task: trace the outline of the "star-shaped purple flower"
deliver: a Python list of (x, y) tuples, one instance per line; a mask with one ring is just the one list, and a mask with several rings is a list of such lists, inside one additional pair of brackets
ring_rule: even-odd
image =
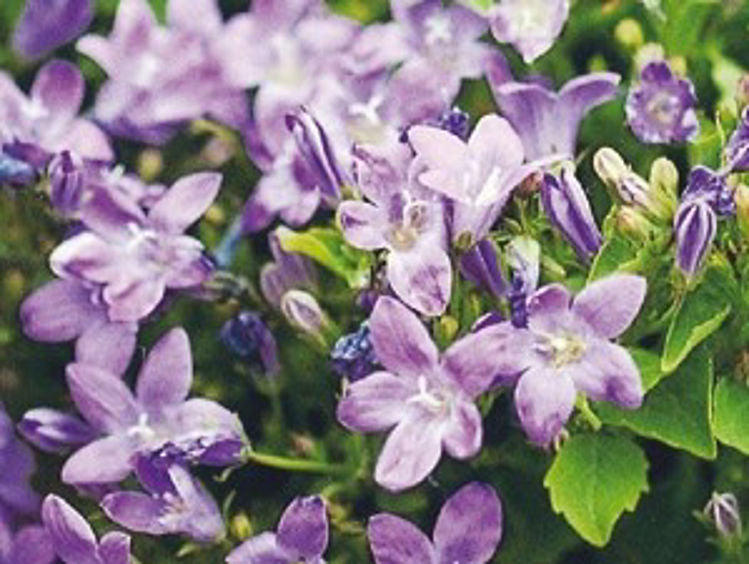
[(487, 484), (472, 482), (462, 487), (445, 502), (437, 519), (431, 540), (413, 524), (397, 516), (386, 513), (377, 514), (370, 519), (367, 530), (370, 545), (376, 564), (485, 564), (490, 561), (501, 539), (503, 530), (501, 502), (493, 488)]
[(184, 289), (197, 286), (207, 280), (212, 271), (212, 266), (204, 257), (202, 243), (182, 233), (205, 212), (218, 193), (222, 177), (216, 173), (197, 173), (179, 179), (146, 213), (138, 206), (120, 194), (98, 191), (80, 213), (83, 221), (89, 229), (64, 241), (50, 255), (50, 264), (54, 273), (63, 278), (78, 280), (92, 286), (101, 286), (101, 300), (106, 304), (109, 321), (133, 322), (141, 319), (153, 311), (161, 301), (167, 289)]
[(628, 124), (638, 139), (646, 143), (681, 143), (692, 140), (699, 134), (699, 124), (695, 110), (697, 100), (692, 82), (685, 78), (681, 78), (674, 74), (668, 62), (661, 60), (647, 63), (641, 70), (639, 83), (630, 89), (625, 108)]
[(324, 500), (320, 496), (296, 497), (281, 516), (276, 532), (264, 532), (246, 541), (227, 556), (226, 560), (227, 564), (294, 564), (300, 562), (307, 564), (325, 564), (322, 556), (328, 546), (328, 522)]
[(639, 407), (644, 396), (638, 368), (626, 349), (610, 341), (623, 333), (635, 319), (645, 298), (646, 282), (643, 277), (626, 274), (615, 274), (589, 284), (574, 299), (561, 284), (546, 285), (530, 296), (527, 305), (527, 327), (515, 329), (508, 357), (495, 357), (495, 361), (504, 361), (510, 369), (497, 370), (506, 377), (499, 379), (499, 383), (510, 384), (516, 381), (515, 406), (523, 428), (531, 441), (545, 446), (555, 439), (572, 413), (578, 391), (597, 401), (610, 401), (630, 410)]
[(348, 385), (337, 409), (338, 420), (349, 430), (368, 433), (392, 429), (376, 464), (375, 480), (390, 491), (399, 491), (417, 485), (436, 467), (444, 448), (453, 458), (466, 459), (478, 453), (482, 442), (482, 418), (474, 402), (477, 396), (486, 390), (496, 373), (502, 370), (503, 357), (512, 353), (504, 347), (512, 329), (504, 325), (492, 326), (459, 340), (441, 355), (425, 327), (415, 315), (397, 300), (389, 297), (380, 297), (370, 318), (371, 341), (377, 358), (384, 368)]

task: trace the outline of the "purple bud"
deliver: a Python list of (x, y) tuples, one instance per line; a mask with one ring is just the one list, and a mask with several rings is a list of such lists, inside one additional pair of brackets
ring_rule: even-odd
[(602, 237), (594, 218), (588, 200), (582, 187), (570, 169), (564, 168), (558, 177), (548, 173), (544, 175), (541, 193), (542, 204), (547, 215), (552, 224), (557, 228), (574, 247), (580, 258), (587, 261), (598, 252), (602, 241)]
[(52, 205), (61, 213), (67, 215), (73, 213), (79, 209), (81, 205), (85, 183), (85, 173), (82, 160), (69, 151), (62, 151), (51, 160), (47, 170), (50, 178), (50, 196)]
[(16, 159), (4, 153), (0, 152), (0, 186), (6, 184), (17, 187), (22, 187), (30, 185), (34, 183), (37, 177), (34, 168), (24, 161)]
[(272, 334), (258, 314), (248, 311), (243, 311), (225, 323), (220, 332), (221, 339), (232, 352), (252, 365), (259, 368), (268, 376), (275, 376), (280, 370), (277, 354), (277, 344)]
[(484, 239), (462, 255), (460, 262), (460, 270), (464, 277), (481, 289), (488, 292), (498, 299), (505, 293), (505, 282), (501, 272), (497, 248), (495, 244), (488, 239)]
[(357, 331), (343, 336), (337, 340), (330, 354), (332, 369), (340, 376), (353, 382), (360, 379), (374, 371), (377, 360), (370, 337), (369, 323), (363, 322)]
[(677, 250), (677, 263), (680, 269), (689, 277), (694, 276), (709, 250), (716, 233), (717, 223), (717, 217), (709, 203), (704, 198), (693, 198), (682, 202), (677, 211), (674, 222), (674, 228)]
[(704, 515), (713, 523), (717, 531), (721, 537), (741, 536), (742, 525), (738, 502), (734, 494), (730, 493), (725, 493), (721, 494), (714, 492), (703, 511)]
[(726, 154), (728, 162), (728, 166), (731, 171), (749, 171), (749, 107), (745, 107), (743, 111), (739, 122), (735, 130), (732, 134), (726, 147)]
[(76, 446), (87, 444), (95, 438), (95, 432), (85, 423), (76, 417), (56, 410), (45, 408), (37, 408), (26, 412), (17, 427), (23, 437), (40, 449), (47, 452), (60, 452)]
[(326, 132), (319, 122), (304, 107), (286, 117), (286, 126), (293, 135), (313, 181), (324, 196), (333, 201), (339, 200), (341, 195), (341, 187), (348, 182), (335, 156)]
[(305, 333), (318, 339), (325, 340), (325, 334), (328, 333), (330, 326), (330, 321), (315, 298), (307, 292), (299, 290), (290, 290), (284, 294), (281, 300), (281, 310), (284, 316), (290, 324)]
[(508, 299), (511, 310), (511, 322), (514, 327), (521, 328), (527, 327), (528, 323), (527, 300), (528, 295), (524, 287), (525, 285), (523, 279), (516, 274), (513, 274), (511, 286), (508, 292)]
[(726, 181), (725, 175), (717, 173), (709, 168), (700, 165), (693, 168), (689, 176), (687, 186), (682, 196), (682, 201), (685, 202), (692, 199), (704, 199), (713, 209), (719, 216), (735, 215), (735, 204), (733, 194)]
[(437, 126), (459, 137), (464, 140), (468, 138), (470, 123), (470, 115), (457, 107), (454, 107), (443, 114), (438, 121)]

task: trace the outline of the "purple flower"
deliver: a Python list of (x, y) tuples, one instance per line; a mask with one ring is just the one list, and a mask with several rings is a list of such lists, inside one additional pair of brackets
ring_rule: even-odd
[(424, 170), (418, 174), (419, 182), (453, 200), (451, 228), (453, 241), (461, 241), (468, 238), (470, 244), (483, 238), (495, 221), (514, 189), (525, 177), (538, 168), (538, 163), (523, 164), (524, 154), (521, 140), (507, 121), (495, 115), (488, 115), (481, 118), (467, 142), (444, 130), (428, 126), (415, 126), (408, 130), (408, 137), (417, 155), (417, 162)]
[(732, 134), (725, 149), (728, 162), (728, 168), (733, 171), (745, 171), (749, 170), (749, 107), (746, 107), (742, 112), (740, 120), (735, 130)]
[(613, 99), (618, 94), (619, 75), (612, 73), (593, 73), (572, 79), (564, 85), (557, 94), (539, 83), (510, 82), (492, 82), (493, 93), (502, 114), (512, 125), (522, 140), (526, 159), (533, 160), (554, 155), (574, 158), (577, 135), (580, 123), (589, 111), (599, 105)]
[(563, 28), (569, 13), (569, 0), (504, 0), (489, 12), (492, 33), (497, 41), (511, 43), (520, 53), (526, 63), (531, 63), (550, 49)]
[(358, 147), (358, 187), (370, 203), (359, 201), (345, 201), (338, 207), (338, 219), (345, 238), (354, 247), (367, 250), (387, 249), (387, 278), (394, 292), (407, 304), (423, 314), (433, 316), (443, 313), (450, 298), (452, 269), (446, 250), (444, 217), (441, 204), (408, 180), (409, 150), (401, 144), (393, 156), (381, 156)]
[(14, 534), (4, 530), (2, 521), (0, 518), (0, 564), (53, 564), (56, 559), (50, 536), (45, 528), (39, 525), (27, 525), (20, 529)]
[(495, 358), (500, 354), (510, 354), (505, 349), (505, 339), (511, 329), (503, 325), (493, 326), (463, 338), (441, 355), (426, 329), (413, 313), (392, 297), (380, 297), (370, 318), (371, 339), (376, 356), (386, 370), (375, 372), (347, 387), (337, 409), (338, 420), (349, 430), (368, 433), (392, 429), (377, 462), (375, 480), (390, 491), (399, 491), (417, 485), (436, 467), (444, 448), (453, 458), (464, 459), (474, 456), (480, 450), (482, 439), (481, 415), (474, 403), (475, 398), (486, 390), (500, 366)]
[(28, 59), (35, 59), (43, 57), (47, 53), (77, 37), (87, 28), (93, 18), (93, 0), (30, 0), (26, 3), (24, 11), (16, 27), (13, 38), (13, 50)]
[(328, 522), (324, 500), (320, 496), (296, 497), (282, 515), (275, 533), (265, 532), (246, 541), (227, 556), (226, 560), (227, 564), (293, 564), (299, 562), (311, 564), (324, 564), (322, 556), (328, 546)]
[(616, 274), (591, 283), (573, 299), (564, 286), (553, 284), (543, 287), (530, 297), (527, 306), (527, 328), (515, 328), (504, 357), (495, 358), (495, 362), (505, 360), (507, 367), (498, 371), (503, 376), (498, 383), (508, 384), (517, 381), (514, 397), (516, 410), (527, 436), (536, 444), (547, 445), (557, 436), (572, 413), (578, 391), (597, 401), (610, 401), (629, 409), (638, 408), (642, 402), (643, 392), (638, 368), (626, 349), (610, 341), (624, 332), (634, 320), (643, 302), (646, 291), (646, 281), (642, 277), (626, 274)]
[(73, 236), (59, 245), (50, 256), (51, 269), (59, 276), (102, 287), (101, 297), (111, 321), (138, 321), (153, 311), (161, 301), (167, 289), (184, 289), (198, 286), (209, 278), (212, 268), (203, 255), (203, 245), (197, 240), (183, 234), (184, 230), (197, 220), (206, 210), (217, 195), (221, 182), (221, 175), (214, 173), (198, 173), (181, 178), (146, 213), (128, 199), (113, 193), (97, 192), (81, 213), (83, 221), (91, 230)]
[(602, 242), (602, 237), (594, 218), (584, 190), (572, 171), (568, 168), (563, 168), (558, 177), (548, 173), (544, 175), (541, 191), (541, 198), (544, 210), (554, 227), (559, 230), (572, 245), (581, 259), (588, 261), (597, 253)]
[(735, 215), (736, 209), (733, 193), (726, 180), (727, 174), (714, 171), (702, 165), (698, 165), (691, 170), (686, 187), (682, 195), (682, 201), (686, 202), (696, 199), (704, 199), (718, 215), (723, 216)]
[(257, 313), (249, 311), (242, 311), (225, 323), (220, 332), (221, 339), (231, 351), (267, 376), (276, 376), (280, 370), (278, 358), (276, 339)]
[(343, 336), (338, 339), (330, 353), (331, 365), (334, 371), (340, 376), (352, 382), (359, 380), (374, 371), (374, 367), (378, 363), (370, 336), (369, 324), (365, 321), (360, 326), (358, 330)]
[(31, 515), (38, 510), (39, 499), (36, 493), (32, 490), (29, 480), (34, 468), (34, 459), (28, 447), (16, 438), (12, 422), (0, 403), (0, 527), (4, 519), (11, 519), (18, 515)]
[(16, 187), (22, 187), (30, 185), (34, 183), (37, 177), (37, 171), (34, 166), (24, 161), (12, 157), (6, 154), (0, 153), (0, 186), (4, 185), (8, 185)]
[(370, 545), (376, 564), (487, 564), (493, 556), (502, 537), (503, 521), (501, 503), (494, 489), (486, 483), (472, 482), (461, 488), (445, 502), (436, 521), (432, 541), (410, 522), (392, 514), (382, 513), (370, 518), (367, 530)]
[(19, 90), (9, 75), (0, 72), (0, 149), (10, 157), (27, 163), (41, 172), (52, 154), (65, 150), (72, 150), (85, 159), (108, 161), (113, 160), (113, 153), (108, 140), (104, 133), (91, 121), (77, 117), (83, 100), (85, 84), (80, 71), (69, 62), (55, 60), (47, 63), (39, 70), (32, 85), (29, 98)]
[(318, 283), (317, 273), (311, 260), (300, 254), (286, 252), (282, 250), (278, 231), (268, 234), (268, 244), (274, 261), (265, 264), (261, 270), (260, 277), (260, 287), (265, 299), (276, 308), (280, 308), (282, 296), (291, 289), (313, 290), (317, 289)]
[(225, 529), (220, 510), (210, 493), (180, 464), (172, 464), (165, 469), (154, 472), (152, 468), (142, 469), (140, 461), (136, 466), (140, 482), (148, 493), (132, 491), (121, 491), (108, 494), (101, 500), (101, 507), (110, 519), (129, 530), (156, 535), (184, 533), (198, 542), (214, 542), (224, 535)]
[(25, 439), (38, 448), (47, 452), (59, 452), (86, 444), (96, 439), (96, 433), (91, 427), (77, 417), (49, 408), (36, 408), (26, 412), (18, 425), (18, 429)]
[(717, 217), (713, 207), (705, 198), (692, 198), (682, 202), (678, 208), (674, 220), (674, 230), (676, 241), (676, 263), (683, 273), (690, 277), (694, 276), (703, 262), (710, 249), (717, 230)]
[(42, 519), (56, 554), (66, 564), (127, 564), (131, 563), (130, 544), (130, 536), (120, 532), (112, 532), (105, 534), (98, 542), (91, 527), (85, 519), (63, 499), (55, 495), (48, 495), (44, 501), (42, 509)]
[(659, 60), (646, 64), (641, 70), (639, 84), (631, 88), (625, 106), (628, 124), (637, 138), (644, 143), (679, 143), (693, 140), (699, 132), (699, 124), (695, 110), (697, 100), (692, 82), (687, 79), (680, 78), (674, 74), (668, 62)]
[(95, 106), (96, 116), (116, 134), (155, 144), (166, 142), (185, 121), (209, 115), (227, 124), (238, 127), (246, 121), (246, 101), (242, 92), (230, 82), (223, 57), (217, 48), (224, 33), (220, 12), (215, 0), (195, 0), (186, 4), (183, 0), (171, 0), (167, 7), (168, 27), (160, 26), (146, 0), (122, 0), (119, 4), (112, 32), (109, 37), (90, 34), (83, 37), (77, 43), (78, 50), (98, 63), (109, 76), (109, 81), (99, 90)]
[(108, 484), (121, 481), (132, 472), (137, 455), (159, 454), (166, 448), (181, 461), (196, 463), (211, 463), (216, 449), (228, 446), (232, 456), (224, 457), (237, 461), (244, 441), (241, 424), (235, 416), (215, 402), (203, 399), (186, 399), (192, 383), (192, 359), (187, 334), (179, 327), (167, 333), (155, 344), (142, 365), (134, 395), (117, 376), (103, 369), (78, 363), (70, 364), (66, 372), (71, 395), (81, 415), (102, 436), (76, 452), (68, 459), (62, 470), (62, 480), (66, 483), (80, 485)]
[(110, 322), (98, 289), (92, 290), (76, 280), (57, 280), (49, 282), (31, 294), (22, 304), (20, 310), (20, 319), (25, 336), (35, 340), (45, 342), (61, 342), (76, 340), (75, 353), (77, 362), (106, 368), (116, 374), (122, 374), (129, 363), (136, 344), (137, 324), (132, 322)]

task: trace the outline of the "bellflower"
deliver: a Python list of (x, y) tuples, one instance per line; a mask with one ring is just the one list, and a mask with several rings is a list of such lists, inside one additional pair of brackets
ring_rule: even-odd
[(588, 261), (598, 252), (602, 242), (602, 237), (594, 217), (585, 193), (579, 182), (570, 168), (564, 167), (558, 177), (548, 173), (544, 175), (541, 191), (541, 198), (544, 209), (552, 225), (562, 233), (566, 239), (570, 242), (581, 259)]
[(699, 124), (695, 110), (697, 101), (693, 84), (688, 79), (680, 78), (674, 74), (668, 62), (661, 60), (648, 62), (640, 72), (639, 83), (630, 90), (625, 107), (628, 124), (637, 138), (644, 143), (680, 143), (693, 140), (699, 134)]
[(100, 433), (100, 437), (77, 451), (68, 459), (62, 470), (62, 478), (65, 483), (81, 485), (115, 483), (130, 475), (138, 455), (166, 455), (184, 462), (215, 464), (237, 461), (243, 442), (243, 431), (237, 418), (218, 404), (204, 399), (186, 399), (192, 383), (192, 359), (187, 334), (179, 327), (167, 333), (155, 344), (142, 365), (134, 395), (119, 378), (103, 369), (78, 363), (70, 364), (66, 371), (71, 395), (80, 413), (89, 424)]
[(88, 26), (93, 18), (93, 0), (30, 0), (26, 2), (24, 10), (14, 32), (12, 43), (14, 51), (28, 59), (39, 59), (54, 49), (72, 40), (82, 33)]
[(160, 26), (146, 0), (122, 0), (118, 6), (113, 29), (109, 37), (90, 34), (83, 37), (77, 42), (77, 49), (100, 65), (109, 76), (109, 80), (101, 89), (96, 99), (95, 114), (116, 134), (155, 144), (165, 142), (186, 121), (209, 115), (232, 126), (240, 127), (246, 120), (246, 102), (242, 93), (229, 80), (221, 58), (215, 51), (215, 46), (224, 31), (216, 0), (191, 1), (171, 0), (167, 6), (168, 26)]
[(75, 340), (75, 355), (78, 362), (107, 368), (113, 373), (122, 374), (129, 363), (136, 344), (137, 322), (109, 322), (106, 305), (102, 302), (100, 289), (96, 288), (92, 289), (75, 280), (56, 279), (42, 286), (25, 299), (20, 308), (20, 320), (24, 334), (31, 339), (44, 342), (63, 342)]
[(38, 171), (42, 171), (53, 154), (65, 150), (72, 150), (85, 159), (108, 161), (113, 160), (113, 153), (106, 135), (91, 121), (78, 117), (84, 94), (85, 83), (79, 70), (71, 63), (55, 60), (47, 63), (37, 73), (28, 97), (20, 91), (9, 75), (0, 72), (0, 154), (4, 153), (14, 159), (28, 164)]
[(499, 42), (510, 43), (518, 50), (526, 63), (531, 63), (550, 49), (561, 32), (569, 14), (569, 0), (503, 0), (500, 4), (492, 8), (489, 13), (492, 33)]
[(503, 530), (503, 520), (501, 503), (494, 489), (488, 484), (473, 482), (462, 487), (445, 502), (437, 519), (431, 540), (413, 524), (397, 516), (386, 513), (377, 514), (370, 518), (367, 529), (367, 535), (376, 564), (485, 564), (490, 561), (501, 539)]
[(626, 349), (610, 341), (623, 333), (634, 320), (645, 298), (646, 282), (642, 277), (626, 274), (615, 274), (589, 284), (574, 299), (560, 283), (543, 286), (529, 298), (527, 306), (527, 328), (515, 328), (512, 346), (507, 348), (513, 358), (497, 357), (498, 361), (505, 361), (508, 366), (498, 371), (506, 384), (516, 381), (515, 406), (521, 423), (530, 441), (540, 445), (548, 445), (558, 434), (572, 413), (578, 391), (594, 400), (613, 402), (624, 408), (633, 409), (640, 406), (643, 396), (639, 370)]
[(503, 325), (493, 326), (458, 340), (442, 356), (417, 316), (394, 298), (380, 296), (370, 318), (371, 339), (376, 356), (385, 369), (373, 373), (347, 387), (337, 409), (338, 420), (349, 430), (368, 433), (392, 429), (377, 462), (375, 476), (377, 483), (392, 491), (399, 491), (413, 486), (425, 479), (438, 463), (444, 448), (453, 458), (466, 459), (478, 453), (482, 442), (482, 427), (481, 416), (473, 400), (488, 387), (497, 371), (496, 356), (510, 354), (505, 348), (510, 329)]
[(196, 173), (180, 179), (145, 213), (129, 200), (112, 193), (97, 192), (81, 213), (83, 221), (90, 229), (68, 239), (59, 245), (50, 256), (51, 269), (59, 276), (102, 287), (101, 295), (111, 321), (131, 322), (138, 321), (153, 311), (162, 299), (167, 289), (183, 289), (195, 287), (207, 280), (212, 270), (203, 253), (203, 245), (197, 240), (182, 233), (205, 212), (217, 194), (221, 183), (221, 175), (214, 173)]
[(148, 493), (133, 491), (121, 491), (107, 494), (101, 501), (101, 507), (110, 519), (129, 530), (156, 535), (175, 534), (182, 533), (199, 542), (214, 542), (224, 535), (225, 529), (221, 514), (216, 502), (208, 491), (180, 464), (173, 464), (164, 469), (153, 470), (150, 466), (147, 471), (136, 464), (139, 480)]
[(397, 162), (360, 149), (359, 188), (370, 202), (346, 201), (338, 207), (338, 219), (345, 238), (352, 246), (366, 250), (387, 249), (387, 278), (394, 292), (406, 303), (423, 314), (433, 316), (442, 313), (448, 305), (451, 289), (451, 265), (446, 250), (444, 217), (441, 204), (424, 195), (408, 179), (408, 148), (400, 147), (402, 152)]
[(557, 94), (539, 83), (504, 81), (498, 83), (489, 76), (494, 96), (503, 116), (509, 121), (522, 140), (525, 151), (525, 157), (529, 160), (558, 155), (573, 159), (580, 122), (590, 110), (616, 97), (620, 76), (614, 73), (600, 72), (577, 77), (566, 83)]
[(320, 496), (296, 497), (285, 510), (278, 525), (276, 532), (265, 532), (251, 538), (230, 553), (225, 560), (229, 564), (294, 564), (300, 562), (311, 564), (325, 564), (322, 556), (328, 546), (328, 522), (324, 500)]
[(44, 501), (42, 509), (42, 518), (56, 555), (66, 564), (130, 564), (132, 557), (130, 553), (130, 536), (120, 532), (112, 532), (105, 534), (98, 542), (91, 527), (85, 519), (63, 499), (55, 495), (48, 495)]
[(423, 185), (444, 195), (453, 200), (451, 228), (453, 241), (459, 241), (468, 236), (472, 243), (484, 237), (495, 221), (514, 189), (521, 181), (539, 166), (534, 163), (523, 164), (524, 152), (520, 138), (507, 121), (495, 115), (488, 115), (481, 118), (467, 142), (444, 130), (428, 126), (415, 126), (408, 130), (408, 138), (416, 153), (419, 164), (423, 165), (424, 171), (418, 174), (418, 179)]

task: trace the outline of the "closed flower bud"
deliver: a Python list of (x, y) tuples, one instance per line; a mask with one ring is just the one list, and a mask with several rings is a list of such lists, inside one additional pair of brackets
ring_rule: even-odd
[(678, 170), (672, 161), (664, 157), (660, 157), (654, 161), (651, 167), (649, 180), (653, 196), (662, 213), (662, 217), (672, 218), (677, 204), (677, 197), (679, 177)]
[(740, 537), (742, 532), (742, 525), (738, 502), (734, 494), (730, 493), (724, 493), (720, 494), (715, 491), (703, 511), (708, 520), (714, 525), (719, 535), (724, 538), (731, 537)]
[(50, 199), (53, 206), (61, 213), (65, 215), (72, 214), (81, 207), (85, 183), (85, 173), (82, 160), (76, 155), (68, 151), (64, 151), (54, 157), (50, 163), (48, 169), (50, 181)]
[(334, 326), (315, 298), (308, 292), (294, 289), (285, 293), (281, 299), (280, 308), (284, 316), (290, 324), (302, 332), (324, 345), (332, 342), (332, 337), (335, 333)]
[(615, 220), (616, 226), (618, 231), (636, 240), (644, 241), (649, 239), (650, 235), (654, 230), (654, 226), (644, 215), (634, 208), (628, 207), (623, 207), (616, 211)]
[(488, 239), (484, 239), (461, 256), (460, 265), (460, 272), (480, 289), (498, 298), (504, 294), (506, 284), (502, 275), (496, 244)]
[(242, 311), (233, 318), (227, 321), (222, 328), (220, 334), (221, 339), (232, 352), (269, 376), (274, 376), (280, 371), (280, 367), (277, 356), (277, 345), (274, 337), (257, 313), (249, 311)]
[(628, 48), (635, 49), (641, 47), (644, 43), (644, 36), (641, 25), (634, 18), (625, 18), (619, 22), (615, 29), (615, 37), (619, 43)]
[(691, 278), (696, 273), (709, 251), (716, 233), (717, 225), (717, 216), (710, 204), (700, 197), (682, 203), (677, 211), (674, 222), (674, 229), (676, 240), (677, 264), (684, 274)]
[(368, 323), (364, 321), (356, 332), (345, 335), (338, 339), (330, 354), (332, 369), (339, 375), (353, 382), (362, 378), (374, 371), (377, 360), (370, 337), (370, 332)]

